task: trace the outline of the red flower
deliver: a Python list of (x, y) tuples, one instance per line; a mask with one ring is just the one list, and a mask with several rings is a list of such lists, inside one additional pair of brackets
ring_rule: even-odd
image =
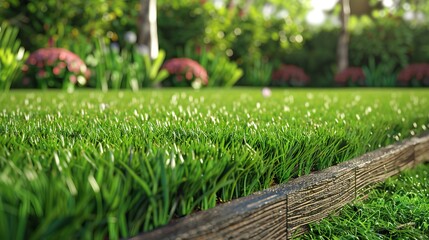
[(61, 69), (59, 67), (55, 67), (53, 68), (53, 72), (55, 75), (59, 75), (61, 73)]
[(30, 83), (30, 79), (26, 77), (25, 76), (22, 80), (22, 83), (24, 86), (28, 86)]
[(40, 69), (37, 74), (37, 76), (42, 78), (46, 76), (46, 71), (42, 69)]
[[(70, 82), (74, 84), (79, 81), (73, 78), (85, 78), (86, 81), (90, 76), (90, 72), (83, 61), (75, 54), (63, 48), (42, 48), (32, 53), (27, 60), (25, 66), (23, 67), (23, 71), (28, 79), (33, 78), (33, 83), (28, 84), (33, 86), (37, 85), (43, 88), (59, 88), (65, 86), (62, 84)], [(68, 75), (72, 75), (76, 77), (69, 79)], [(80, 82), (86, 82), (85, 80)]]
[(65, 63), (69, 71), (77, 74), (81, 74), (85, 75), (88, 79), (90, 74), (88, 70), (81, 72), (81, 69), (87, 69), (85, 63), (75, 54), (65, 49), (61, 48), (43, 48), (38, 50), (31, 54), (27, 60), (26, 64), (29, 65), (37, 66), (38, 68), (42, 68), (46, 66), (52, 66), (59, 62), (59, 67), (62, 68), (61, 62)]
[(399, 73), (397, 78), (400, 84), (403, 85), (409, 85), (412, 80), (416, 80), (420, 82), (424, 85), (429, 85), (429, 64), (425, 63), (414, 63), (416, 64), (411, 64), (407, 66)]
[(58, 68), (63, 69), (68, 65), (64, 62), (59, 62), (57, 66)]
[(69, 78), (70, 82), (74, 84), (77, 82), (77, 77), (75, 75), (71, 75)]
[(208, 84), (208, 75), (206, 70), (197, 62), (191, 59), (187, 58), (174, 58), (169, 60), (164, 63), (163, 68), (167, 70), (170, 74), (175, 74), (179, 82), (184, 76), (187, 80), (191, 81), (193, 79), (197, 78), (201, 80), (204, 85)]
[(28, 65), (26, 65), (24, 64), (21, 69), (24, 73), (28, 71), (29, 70)]
[(335, 82), (340, 85), (345, 85), (350, 82), (353, 83), (357, 84), (364, 85), (365, 81), (365, 75), (363, 70), (359, 67), (349, 67), (338, 73), (335, 77)]
[(279, 69), (278, 69), (272, 73), (272, 78), (274, 86), (275, 85), (285, 85), (298, 86), (302, 86), (308, 84), (310, 80), (309, 76), (305, 73), (303, 69), (299, 67), (294, 65), (290, 65), (282, 64)]

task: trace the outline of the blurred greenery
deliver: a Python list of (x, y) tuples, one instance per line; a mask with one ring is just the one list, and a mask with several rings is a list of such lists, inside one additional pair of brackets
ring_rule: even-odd
[(120, 49), (113, 45), (107, 46), (102, 39), (97, 40), (99, 41), (95, 41), (95, 48), (92, 53), (85, 59), (92, 71), (92, 76), (90, 84), (94, 87), (103, 91), (107, 91), (109, 89), (119, 90), (120, 89), (129, 89), (136, 91), (143, 87), (153, 86), (159, 83), (167, 77), (168, 77), (168, 71), (160, 69), (165, 58), (165, 52), (161, 50), (157, 58), (152, 61), (148, 55), (143, 55), (139, 53), (138, 49), (133, 47), (128, 49), (126, 48)]
[[(237, 0), (233, 1), (195, 0), (157, 0), (157, 18), (159, 42), (160, 49), (164, 50), (168, 59), (180, 56), (184, 48), (190, 45), (195, 47), (195, 51), (204, 48), (209, 55), (217, 56), (224, 63), (230, 61), (244, 71), (242, 77), (236, 83), (242, 85), (265, 85), (268, 71), (261, 71), (255, 74), (248, 74), (255, 70), (255, 61), (276, 67), (282, 64), (293, 64), (303, 68), (312, 79), (311, 86), (333, 86), (333, 76), (337, 73), (336, 62), (337, 41), (339, 36), (339, 25), (338, 21), (339, 7), (324, 11), (328, 19), (323, 25), (315, 26), (307, 24), (306, 17), (311, 9), (310, 0), (292, 0), (288, 1), (274, 0)], [(141, 5), (139, 0), (45, 0), (1, 0), (0, 5), (0, 22), (4, 22), (19, 29), (19, 38), (23, 47), (31, 52), (41, 47), (54, 46), (70, 49), (84, 59), (95, 53), (94, 39), (101, 39), (106, 43), (118, 45), (120, 49), (130, 49), (130, 43), (126, 41), (125, 34), (131, 32), (137, 35)], [(350, 33), (349, 58), (350, 65), (362, 67), (370, 65), (371, 60), (376, 67), (390, 66), (390, 75), (394, 76), (407, 64), (421, 62), (429, 62), (429, 31), (427, 19), (429, 15), (429, 2), (399, 0), (394, 2), (392, 6), (384, 7), (381, 0), (368, 0), (369, 8), (364, 11), (353, 10), (348, 24)], [(352, 6), (361, 5), (366, 1), (351, 0)], [(259, 79), (246, 77), (266, 74)]]
[(204, 48), (198, 48), (188, 43), (183, 50), (178, 52), (179, 57), (187, 57), (192, 59), (200, 63), (202, 67), (204, 67), (210, 77), (209, 81), (208, 86), (213, 87), (232, 87), (243, 75), (243, 70), (239, 68), (237, 64), (229, 59), (226, 55), (222, 53), (209, 51)]
[(118, 38), (116, 33), (112, 31), (114, 26), (127, 26), (133, 17), (133, 4), (125, 0), (88, 0), (84, 1), (80, 0), (47, 0), (43, 1), (35, 0), (4, 0), (0, 9), (0, 21), (7, 21), (12, 25), (20, 28), (20, 38), (24, 46), (31, 51), (48, 46), (50, 38), (55, 41), (61, 40), (64, 45), (60, 47), (69, 47), (75, 40), (83, 37), (89, 39), (95, 37), (109, 37), (114, 40)]
[(8, 26), (8, 25), (4, 23), (0, 25), (0, 91), (9, 89), (13, 81), (18, 79), (21, 75), (21, 69), (28, 55), (23, 47), (21, 47), (20, 42), (17, 38), (18, 30), (17, 28)]
[(309, 75), (315, 85), (320, 86), (328, 86), (333, 81), (332, 73), (336, 63), (336, 54), (335, 54), (337, 46), (337, 40), (339, 36), (339, 29), (322, 29), (311, 33), (306, 33), (305, 37), (306, 41), (303, 43), (303, 47), (297, 50), (293, 50), (286, 55), (282, 57), (282, 62), (290, 64), (294, 64), (302, 67)]
[(170, 1), (159, 1), (158, 12), (158, 26), (160, 47), (166, 50), (168, 57), (177, 57), (177, 53), (178, 49), (183, 49), (188, 42), (201, 44), (203, 39), (205, 30), (209, 16), (205, 9), (201, 5), (198, 1), (189, 1), (174, 0)]
[[(369, 24), (362, 30), (353, 32), (350, 43), (350, 62), (354, 65), (360, 65), (367, 64), (369, 60), (373, 58), (377, 62), (384, 62), (393, 61), (393, 65), (397, 67), (403, 67), (409, 62), (409, 58), (408, 54), (413, 44), (413, 30), (405, 21), (397, 17), (382, 17), (369, 20)], [(364, 20), (355, 20), (357, 21), (356, 25), (360, 25)]]

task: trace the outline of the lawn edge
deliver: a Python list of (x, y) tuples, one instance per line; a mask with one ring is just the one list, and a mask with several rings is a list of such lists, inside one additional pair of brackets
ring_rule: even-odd
[(421, 163), (429, 161), (429, 131), (420, 136), (408, 139), (376, 150), (326, 169), (303, 176), (265, 190), (257, 192), (246, 197), (233, 200), (206, 211), (199, 212), (177, 220), (167, 225), (146, 233), (130, 238), (134, 240), (149, 239), (278, 239), (289, 239), (307, 232), (308, 224), (321, 220), (350, 202), (363, 197), (373, 185), (399, 173), (404, 170), (412, 168)]

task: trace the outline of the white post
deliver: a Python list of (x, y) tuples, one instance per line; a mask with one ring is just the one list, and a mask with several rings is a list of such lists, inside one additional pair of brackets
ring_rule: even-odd
[(340, 1), (341, 5), (341, 11), (340, 15), (341, 25), (341, 30), (337, 48), (337, 62), (338, 72), (340, 72), (348, 67), (349, 64), (348, 59), (348, 51), (349, 39), (348, 26), (347, 28), (350, 11), (350, 4), (349, 0), (342, 0)]
[(156, 0), (141, 0), (141, 8), (139, 26), (139, 39), (138, 43), (143, 52), (149, 54), (150, 58), (153, 59), (157, 58), (159, 53), (159, 49), (157, 29), (157, 13)]
[(150, 55), (151, 59), (155, 59), (158, 57), (159, 49), (158, 41), (157, 26), (157, 13), (156, 0), (148, 0), (150, 1), (149, 6), (149, 13), (150, 33)]

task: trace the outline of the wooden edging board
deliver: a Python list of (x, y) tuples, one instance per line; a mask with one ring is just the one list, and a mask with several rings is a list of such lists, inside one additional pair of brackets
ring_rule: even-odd
[(375, 183), (383, 181), (405, 169), (413, 167), (418, 164), (429, 160), (429, 133), (422, 136), (414, 138), (373, 151), (348, 161), (314, 173), (294, 179), (288, 182), (260, 192), (222, 204), (214, 208), (182, 218), (168, 225), (132, 238), (133, 240), (184, 239), (289, 239), (305, 232), (309, 223), (319, 221), (348, 203), (364, 195), (366, 190)]

